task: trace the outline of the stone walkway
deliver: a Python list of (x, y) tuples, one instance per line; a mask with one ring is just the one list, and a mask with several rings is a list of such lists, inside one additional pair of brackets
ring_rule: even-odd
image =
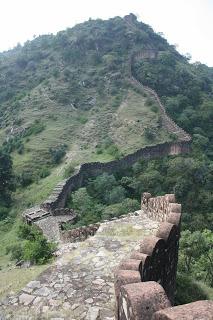
[(130, 253), (131, 249), (137, 247), (139, 240), (145, 235), (155, 232), (158, 225), (155, 221), (149, 220), (141, 210), (122, 219), (103, 223), (94, 237), (91, 237), (84, 242), (72, 244), (65, 244), (60, 247), (58, 253), (58, 257), (54, 265), (49, 268), (39, 276), (36, 280), (29, 283), (16, 295), (5, 298), (0, 304), (0, 320), (6, 319), (25, 320), (43, 319), (60, 320), (79, 320), (83, 319), (88, 320), (114, 320), (114, 302), (115, 304), (113, 281), (113, 271), (120, 261)]

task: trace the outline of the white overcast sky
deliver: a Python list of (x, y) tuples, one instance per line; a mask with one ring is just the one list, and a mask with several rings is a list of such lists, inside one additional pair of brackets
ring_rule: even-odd
[(140, 20), (150, 25), (157, 32), (163, 32), (168, 41), (172, 44), (178, 44), (178, 50), (182, 53), (191, 53), (193, 61), (199, 61), (213, 67), (213, 0), (0, 0), (0, 51), (6, 50), (15, 46), (18, 42), (23, 43), (27, 40), (42, 34), (53, 33), (71, 27), (77, 23), (82, 22), (91, 18), (100, 18), (105, 19), (116, 16), (123, 16), (131, 12), (137, 15)]

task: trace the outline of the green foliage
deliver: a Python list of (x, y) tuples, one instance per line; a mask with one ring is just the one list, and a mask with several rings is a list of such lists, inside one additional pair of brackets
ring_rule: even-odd
[(26, 187), (28, 186), (33, 182), (34, 178), (33, 173), (29, 170), (30, 171), (25, 171), (21, 173), (18, 177), (18, 181), (21, 187)]
[(25, 131), (24, 135), (25, 137), (33, 135), (35, 135), (41, 132), (45, 129), (45, 125), (40, 121), (42, 120), (36, 119), (32, 125)]
[(17, 150), (18, 153), (22, 154), (24, 150), (24, 146), (23, 143), (22, 138), (21, 136), (17, 136), (15, 137), (11, 137), (6, 141), (3, 142), (2, 148), (5, 152), (10, 154), (11, 153), (16, 150)]
[(68, 165), (65, 169), (64, 174), (64, 178), (70, 178), (68, 177), (72, 176), (75, 171), (75, 169), (73, 165), (72, 164)]
[(122, 153), (120, 151), (118, 147), (113, 141), (110, 137), (108, 137), (103, 140), (102, 144), (98, 144), (96, 147), (96, 153), (99, 154), (106, 153), (112, 156), (113, 156), (114, 159), (120, 159), (122, 157)]
[(77, 119), (81, 124), (85, 124), (88, 120), (88, 118), (86, 116), (82, 115), (77, 118)]
[(41, 178), (45, 178), (50, 175), (50, 169), (44, 166), (44, 167), (41, 168), (39, 172), (39, 177)]
[(47, 262), (52, 256), (55, 249), (55, 245), (53, 244), (48, 243), (47, 239), (41, 235), (38, 237), (37, 237), (35, 241), (26, 241), (24, 246), (23, 255), (23, 259), (26, 261), (30, 261), (34, 263), (35, 264), (43, 264)]
[(89, 183), (87, 188), (89, 195), (96, 198), (103, 203), (106, 203), (106, 197), (107, 197), (109, 192), (112, 191), (113, 187), (115, 187), (117, 184), (115, 177), (113, 175), (109, 175), (105, 173), (93, 180)]
[(5, 218), (6, 217), (8, 213), (8, 209), (11, 204), (12, 201), (11, 196), (11, 192), (15, 190), (15, 182), (12, 167), (12, 161), (10, 156), (4, 151), (0, 149), (0, 220)]
[(155, 131), (151, 128), (145, 128), (144, 133), (145, 136), (148, 141), (153, 141), (156, 135)]
[(92, 197), (91, 198), (87, 192), (86, 188), (81, 188), (72, 194), (72, 200), (71, 198), (67, 205), (75, 209), (78, 214), (78, 220), (76, 226), (85, 225), (87, 225), (91, 223), (95, 223), (101, 220), (101, 214), (103, 207), (100, 203), (97, 203)]
[(14, 245), (7, 247), (7, 254), (9, 254), (10, 252), (11, 260), (20, 260), (29, 261), (34, 264), (42, 264), (47, 262), (53, 255), (54, 250), (56, 249), (56, 245), (47, 241), (47, 240), (39, 230), (34, 226), (24, 225), (20, 225), (18, 232), (18, 236), (22, 241), (22, 243), (18, 243)]
[(24, 153), (24, 146), (25, 145), (21, 144), (20, 145), (17, 149), (17, 151), (20, 155)]
[(23, 255), (23, 248), (22, 244), (18, 243), (13, 245), (7, 246), (6, 250), (6, 254), (10, 254), (10, 258), (11, 260), (15, 260), (18, 261), (22, 259)]
[(105, 194), (105, 200), (107, 204), (113, 204), (121, 202), (125, 199), (125, 193), (126, 195), (125, 189), (121, 186), (118, 186), (114, 187), (111, 191), (110, 190), (108, 194)]
[(71, 198), (68, 201), (67, 205), (75, 210), (78, 214), (78, 220), (76, 226), (85, 225), (114, 217), (134, 211), (139, 209), (139, 202), (134, 199), (126, 198), (127, 191), (125, 189), (122, 185), (119, 185), (119, 183), (113, 175), (103, 174), (90, 181), (86, 188), (81, 188), (72, 194)]
[(65, 156), (67, 147), (68, 146), (64, 144), (60, 144), (62, 145), (59, 145), (53, 148), (54, 147), (49, 148), (49, 152), (51, 156), (52, 163), (55, 164), (59, 164), (64, 156)]
[(114, 144), (110, 145), (107, 149), (107, 153), (108, 153), (114, 157), (116, 159), (120, 159), (122, 156), (121, 152), (120, 152), (118, 147)]
[(178, 273), (177, 278), (176, 288), (175, 301), (175, 305), (180, 305), (189, 303), (194, 302), (200, 300), (205, 300), (209, 298), (207, 294), (203, 289), (200, 284), (196, 282), (189, 276)]
[(190, 232), (189, 230), (183, 231), (181, 235), (180, 247), (179, 270), (188, 275), (193, 276), (198, 280), (201, 280), (211, 286), (213, 286), (213, 232), (206, 229), (201, 232), (201, 231)]
[[(10, 222), (13, 218), (10, 213), (11, 194), (14, 184), (11, 159), (6, 153), (10, 153), (15, 158), (18, 180), (22, 188), (18, 190), (16, 206), (21, 202), (21, 206), (32, 205), (39, 199), (27, 192), (33, 182), (48, 176), (51, 164), (58, 164), (66, 154), (66, 146), (59, 144), (70, 141), (69, 147), (75, 143), (82, 152), (81, 139), (89, 150), (92, 142), (102, 141), (96, 148), (96, 156), (119, 159), (122, 155), (121, 148), (109, 138), (103, 139), (109, 135), (109, 125), (108, 116), (115, 112), (125, 98), (124, 92), (129, 88), (124, 80), (128, 77), (130, 53), (151, 47), (160, 52), (156, 59), (135, 61), (133, 70), (136, 77), (144, 84), (156, 90), (172, 118), (181, 126), (193, 135), (193, 150), (190, 156), (181, 156), (141, 162), (115, 176), (105, 176), (91, 181), (86, 189), (76, 191), (69, 203), (79, 212), (79, 226), (138, 209), (141, 192), (148, 191), (154, 195), (175, 192), (177, 199), (184, 205), (183, 228), (195, 232), (198, 228), (206, 240), (210, 236), (202, 230), (207, 229), (213, 230), (212, 218), (213, 154), (212, 140), (213, 134), (213, 111), (212, 94), (213, 74), (212, 69), (200, 64), (189, 64), (186, 58), (182, 56), (159, 35), (154, 33), (152, 29), (132, 16), (134, 28), (130, 28), (122, 18), (117, 17), (108, 21), (92, 20), (53, 35), (41, 36), (21, 46), (0, 55), (0, 111), (1, 137), (3, 142), (5, 129), (9, 129), (13, 124), (27, 126), (31, 124), (22, 136), (11, 137), (3, 146), (4, 152), (0, 151), (0, 217)], [(48, 244), (28, 230), (24, 242), (29, 241), (25, 248), (25, 257), (40, 262), (39, 251)], [(190, 265), (193, 276), (211, 283), (205, 272), (204, 267), (208, 270), (209, 266), (203, 254), (205, 246), (200, 249), (202, 259), (193, 256)], [(159, 136), (156, 128), (150, 124), (145, 131), (145, 143), (154, 141)], [(155, 103), (147, 94), (143, 93), (150, 111), (157, 112)], [(44, 184), (42, 179), (40, 194), (50, 191), (50, 184)], [(84, 125), (88, 120), (93, 120), (96, 125), (93, 129), (88, 121), (88, 130), (83, 133)], [(65, 175), (72, 175), (73, 168), (66, 168)], [(13, 254), (20, 252), (19, 247), (13, 249)], [(83, 158), (89, 158), (87, 153), (83, 153)], [(39, 114), (40, 119), (31, 123)], [(128, 146), (129, 139), (126, 143), (129, 150), (133, 146)], [(76, 161), (82, 160), (82, 153)], [(175, 140), (175, 136), (170, 136), (171, 141)], [(196, 265), (198, 273), (193, 271)], [(141, 140), (137, 147), (141, 147)], [(104, 121), (98, 118), (104, 117)], [(189, 296), (194, 294), (192, 290)]]

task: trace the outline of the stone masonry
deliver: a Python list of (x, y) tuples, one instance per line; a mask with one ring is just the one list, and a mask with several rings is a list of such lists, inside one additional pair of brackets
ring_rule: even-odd
[[(69, 217), (60, 219), (58, 218), (48, 218), (52, 213), (65, 207), (67, 198), (70, 193), (87, 184), (89, 178), (95, 177), (105, 172), (111, 174), (112, 174), (121, 169), (126, 169), (131, 166), (136, 162), (142, 159), (152, 159), (158, 157), (162, 157), (166, 155), (174, 155), (190, 152), (191, 137), (168, 116), (164, 107), (155, 91), (141, 84), (134, 76), (132, 70), (132, 66), (135, 60), (144, 59), (154, 59), (158, 56), (159, 52), (151, 48), (148, 48), (132, 54), (129, 61), (129, 81), (142, 92), (146, 92), (154, 98), (159, 108), (162, 124), (168, 132), (173, 134), (177, 138), (175, 142), (168, 142), (143, 148), (118, 160), (111, 161), (106, 163), (95, 162), (82, 164), (76, 174), (65, 180), (60, 182), (54, 189), (50, 197), (35, 210), (33, 208), (29, 210), (27, 214), (25, 212), (25, 221), (35, 223), (36, 220), (45, 219), (41, 222), (37, 223), (47, 237), (52, 240), (59, 241), (60, 239), (60, 223), (69, 221)], [(135, 15), (131, 15), (124, 18), (124, 19), (129, 26), (135, 28), (132, 16)], [(54, 227), (55, 233), (51, 233), (51, 238), (48, 230)]]
[(132, 251), (130, 257), (121, 261), (115, 273), (116, 314), (116, 320), (167, 320), (181, 319), (189, 320), (198, 319), (213, 320), (213, 301), (199, 301), (195, 303), (172, 308), (174, 301), (175, 286), (178, 257), (178, 251), (180, 234), (181, 214), (181, 205), (176, 203), (174, 194), (166, 194), (165, 196), (153, 197), (148, 193), (144, 193), (141, 202), (142, 208), (147, 217), (159, 222), (159, 226), (155, 235), (149, 235), (143, 238), (140, 244), (140, 250)]
[(23, 320), (45, 319), (76, 320), (80, 319), (91, 320), (113, 320), (115, 311), (114, 279), (113, 272), (118, 262), (123, 260), (131, 248), (139, 247), (141, 236), (152, 234), (157, 231), (158, 221), (153, 221), (147, 217), (145, 213), (141, 210), (120, 219), (102, 223), (94, 236), (89, 238), (83, 242), (61, 244), (57, 253), (58, 258), (54, 264), (45, 271), (36, 279), (27, 284), (19, 293), (5, 297), (0, 303), (0, 320), (8, 319)]

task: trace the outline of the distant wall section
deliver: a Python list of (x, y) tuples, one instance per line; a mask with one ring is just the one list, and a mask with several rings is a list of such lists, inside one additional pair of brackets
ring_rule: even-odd
[(45, 202), (41, 204), (41, 208), (47, 211), (51, 212), (58, 208), (62, 208), (65, 206), (68, 195), (79, 188), (85, 186), (89, 178), (95, 177), (103, 173), (107, 173), (112, 174), (119, 170), (128, 168), (138, 161), (144, 159), (153, 159), (159, 157), (163, 157), (169, 155), (173, 155), (182, 154), (190, 152), (190, 141), (179, 141), (175, 142), (169, 142), (153, 146), (149, 146), (141, 149), (118, 160), (111, 161), (106, 163), (95, 162), (82, 164), (78, 172), (78, 173), (63, 181), (58, 184), (53, 191), (51, 195)]

